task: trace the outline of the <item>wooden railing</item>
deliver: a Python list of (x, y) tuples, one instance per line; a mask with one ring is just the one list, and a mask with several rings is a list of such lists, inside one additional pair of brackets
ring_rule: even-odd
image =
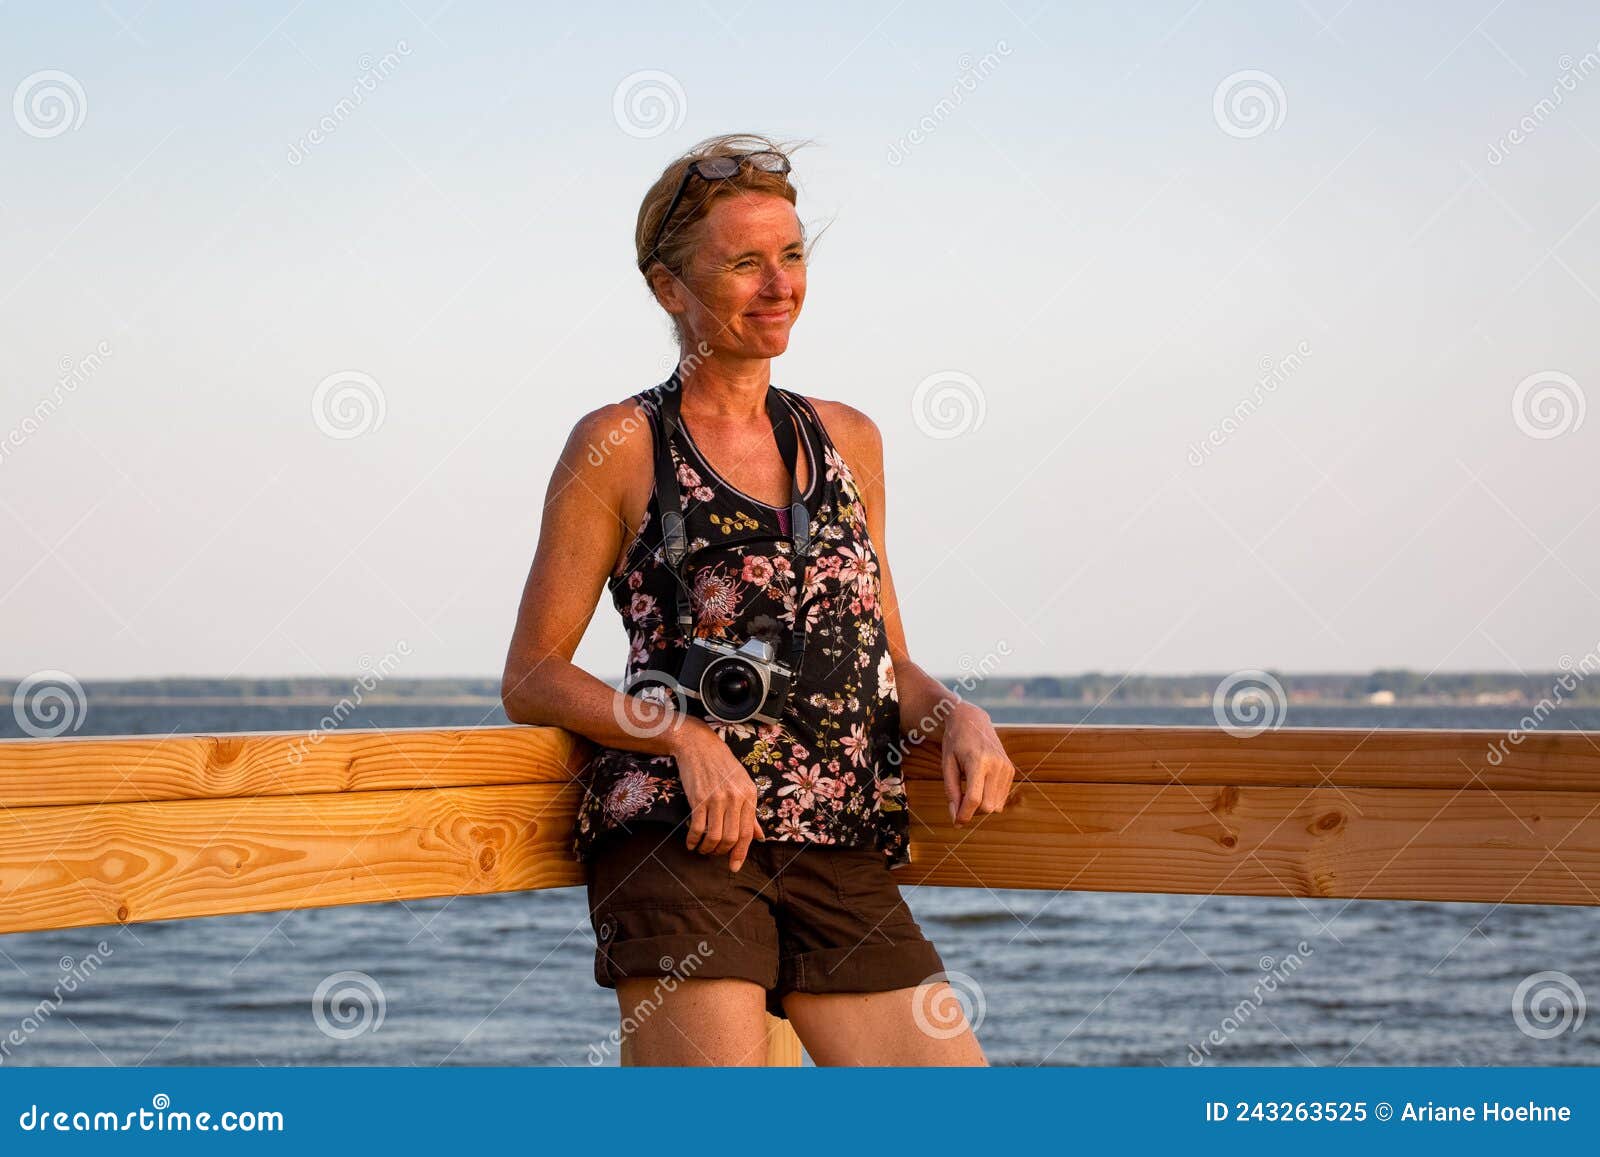
[[(1582, 732), (1504, 733), (1483, 731), (1281, 729), (1242, 739), (1215, 728), (1006, 726), (999, 729), (1019, 775), (1006, 809), (958, 830), (948, 820), (935, 750), (914, 749), (904, 767), (914, 821), (912, 864), (895, 874), (898, 882), (947, 886), (1600, 905), (1600, 735)], [(0, 741), (0, 933), (567, 886), (585, 881), (568, 848), (585, 743), (562, 731), (531, 726)], [(773, 1058), (798, 1060), (797, 1044), (786, 1027), (773, 1035)]]

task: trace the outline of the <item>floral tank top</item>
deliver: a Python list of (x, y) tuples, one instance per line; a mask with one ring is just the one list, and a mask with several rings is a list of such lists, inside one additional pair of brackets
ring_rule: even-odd
[[(791, 404), (801, 431), (801, 451), (808, 463), (808, 485), (802, 496), (813, 527), (805, 559), (795, 559), (788, 535), (788, 513), (736, 490), (716, 474), (681, 423), (667, 447), (682, 493), (689, 551), (685, 564), (696, 634), (738, 646), (776, 620), (781, 634), (777, 654), (782, 662), (798, 615), (806, 628), (803, 662), (778, 723), (706, 721), (748, 770), (758, 790), (757, 818), (767, 839), (881, 849), (890, 869), (909, 864), (909, 813), (899, 762), (892, 757), (900, 738), (899, 704), (879, 596), (879, 568), (856, 483), (811, 405), (793, 392), (769, 385)], [(573, 854), (584, 860), (603, 833), (646, 823), (686, 824), (691, 811), (672, 757), (599, 746), (578, 776), (584, 790), (573, 835)], [(640, 528), (608, 586), (629, 638), (626, 686), (645, 670), (678, 674), (688, 645), (675, 615), (677, 577), (663, 555), (659, 498), (653, 487)], [(667, 440), (661, 417), (662, 384), (634, 396), (649, 417), (657, 455)]]

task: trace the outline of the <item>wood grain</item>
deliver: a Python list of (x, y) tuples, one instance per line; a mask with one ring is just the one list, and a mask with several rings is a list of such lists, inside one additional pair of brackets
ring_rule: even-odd
[[(1006, 726), (999, 730), (1020, 772), (1007, 809), (958, 831), (947, 820), (936, 751), (914, 750), (905, 765), (914, 820), (913, 863), (895, 874), (899, 882), (955, 886), (1600, 905), (1600, 745), (1590, 733), (1536, 733), (1513, 745), (1499, 732), (1279, 730), (1247, 739), (1197, 728)], [(0, 932), (568, 886), (584, 880), (568, 849), (586, 743), (554, 728), (501, 727), (0, 741)]]

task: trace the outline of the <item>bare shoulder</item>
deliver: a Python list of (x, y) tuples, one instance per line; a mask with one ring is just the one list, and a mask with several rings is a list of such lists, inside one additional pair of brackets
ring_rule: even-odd
[(579, 418), (570, 432), (561, 458), (568, 469), (585, 475), (606, 477), (635, 474), (642, 464), (647, 469), (652, 458), (653, 440), (648, 413), (634, 398), (598, 407)]
[(882, 458), (882, 435), (876, 423), (862, 410), (843, 402), (803, 396), (817, 412), (830, 438), (848, 462), (854, 465), (879, 463)]
[(566, 494), (577, 499), (585, 494), (615, 511), (641, 506), (652, 473), (653, 439), (648, 412), (636, 399), (631, 398), (603, 405), (582, 415), (573, 425), (552, 478), (552, 494)]

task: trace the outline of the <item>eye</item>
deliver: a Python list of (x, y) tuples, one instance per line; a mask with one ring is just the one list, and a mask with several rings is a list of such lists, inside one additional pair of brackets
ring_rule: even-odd
[(787, 258), (792, 261), (804, 261), (804, 252), (797, 250), (786, 254)]
[(746, 270), (755, 268), (757, 264), (753, 259), (744, 259), (735, 264), (734, 269), (739, 270)]

